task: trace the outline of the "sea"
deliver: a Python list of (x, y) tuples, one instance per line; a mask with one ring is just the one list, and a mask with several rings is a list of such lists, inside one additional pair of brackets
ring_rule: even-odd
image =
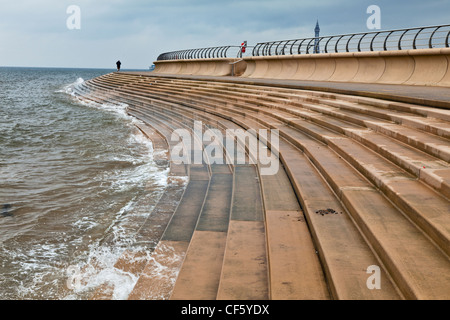
[[(114, 265), (123, 252), (133, 243), (136, 232), (152, 211), (168, 184), (168, 168), (155, 164), (152, 142), (137, 128), (139, 121), (127, 115), (126, 105), (89, 103), (81, 101), (74, 95), (74, 88), (89, 79), (112, 72), (112, 70), (90, 69), (24, 68), (0, 67), (0, 300), (87, 300), (96, 289), (106, 284), (115, 287), (112, 299), (123, 300), (127, 298), (137, 280), (134, 275), (116, 269)], [(84, 279), (75, 285), (73, 279)]]

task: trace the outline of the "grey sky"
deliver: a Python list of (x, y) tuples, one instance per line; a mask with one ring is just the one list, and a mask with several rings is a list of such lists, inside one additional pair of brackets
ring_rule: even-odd
[[(221, 45), (238, 45), (246, 39), (251, 46), (261, 41), (292, 39), (313, 36), (316, 19), (320, 22), (322, 35), (362, 32), (367, 30), (366, 22), (370, 15), (366, 13), (368, 6), (375, 4), (381, 8), (382, 30), (432, 25), (450, 24), (450, 0), (284, 0), (270, 1), (262, 0), (72, 0), (0, 0), (0, 66), (113, 68), (118, 58), (123, 62), (122, 68), (147, 69), (160, 53), (183, 49)], [(69, 5), (78, 5), (81, 10), (81, 30), (69, 30), (65, 24), (70, 15), (65, 12)]]

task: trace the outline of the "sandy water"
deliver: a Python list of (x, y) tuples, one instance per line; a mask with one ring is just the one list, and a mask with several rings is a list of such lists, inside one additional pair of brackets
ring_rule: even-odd
[(149, 215), (168, 183), (168, 169), (154, 164), (152, 143), (136, 128), (136, 120), (126, 115), (125, 105), (102, 105), (81, 103), (71, 93), (74, 87), (86, 80), (110, 72), (110, 70), (0, 68), (0, 210), (0, 299), (87, 299), (96, 288), (104, 284), (112, 284), (115, 288), (113, 299), (126, 299), (137, 280), (132, 274), (128, 274), (114, 268), (114, 264), (125, 249), (133, 243), (135, 233)]

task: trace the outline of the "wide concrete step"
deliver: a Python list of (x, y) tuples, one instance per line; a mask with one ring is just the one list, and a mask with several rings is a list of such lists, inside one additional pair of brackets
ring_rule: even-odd
[[(424, 167), (429, 168), (426, 166), (427, 165), (423, 166), (421, 167)], [(437, 183), (434, 184), (437, 185)]]
[[(396, 140), (379, 133), (356, 126), (344, 121), (331, 118), (316, 113), (293, 110), (286, 110), (290, 115), (294, 114), (305, 120), (311, 121), (319, 125), (341, 133), (354, 140), (361, 143), (383, 157), (387, 160), (393, 162), (398, 166), (412, 174), (448, 197), (450, 195), (449, 190), (450, 182), (447, 177), (450, 164), (435, 157), (420, 151), (404, 143), (400, 143)], [(298, 126), (301, 120), (291, 121), (291, 116), (286, 115), (282, 116), (287, 119), (291, 125)], [(314, 135), (314, 131), (306, 130), (310, 133)]]
[[(399, 165), (403, 166), (407, 170), (412, 171), (419, 176), (421, 171), (434, 170), (431, 175), (426, 172), (422, 175), (423, 180), (430, 183), (434, 188), (440, 186), (444, 193), (448, 188), (448, 183), (445, 182), (446, 172), (442, 170), (446, 163), (447, 162), (442, 162), (438, 163), (437, 159), (433, 157), (423, 160), (421, 158), (427, 158), (425, 154), (411, 147), (409, 154), (405, 157), (399, 157), (398, 153), (393, 152), (389, 152), (390, 148), (384, 148), (384, 154), (389, 160), (394, 161)], [(309, 111), (302, 111), (294, 107), (289, 107), (273, 106), (272, 104), (271, 108), (275, 108), (290, 112), (295, 115), (302, 117), (341, 132), (345, 133), (350, 136), (361, 138), (360, 135), (364, 135), (366, 131), (362, 130), (361, 126), (352, 125), (352, 123), (333, 118), (328, 116), (324, 116), (320, 113)], [(386, 142), (392, 141), (391, 139), (381, 134), (368, 131), (367, 137), (370, 138), (376, 136), (385, 138), (384, 144), (372, 144), (375, 148), (379, 145), (384, 146)], [(403, 143), (399, 144), (395, 139), (390, 143), (394, 148), (399, 145), (403, 145)], [(261, 109), (261, 104), (257, 108)], [(245, 105), (241, 104), (239, 105), (245, 107)], [(439, 169), (439, 171), (435, 171), (435, 169)], [(438, 176), (440, 172), (442, 176)], [(411, 157), (412, 153), (415, 156)]]
[[(417, 125), (425, 131), (432, 129), (434, 125), (438, 126), (432, 130), (437, 134), (447, 129), (445, 125), (441, 120), (431, 119), (425, 119), (426, 117), (439, 118), (450, 120), (450, 112), (447, 110), (433, 110), (413, 105), (377, 99), (311, 91), (290, 89), (274, 88), (252, 85), (240, 85), (219, 83), (213, 86), (204, 83), (195, 85), (195, 81), (183, 81), (177, 87), (186, 90), (195, 90), (202, 91), (209, 94), (226, 94), (232, 91), (233, 95), (242, 99), (251, 100), (255, 99), (263, 103), (279, 103), (292, 104), (296, 105), (300, 102), (310, 102), (329, 105), (361, 113), (374, 115), (386, 120), (389, 119), (402, 123), (411, 124), (414, 128)], [(429, 125), (425, 125), (418, 123), (422, 120), (429, 121)], [(172, 87), (177, 85), (171, 80)], [(170, 83), (167, 79), (165, 83)]]
[(165, 300), (169, 299), (174, 285), (175, 280), (183, 262), (190, 242), (209, 187), (209, 174), (205, 168), (197, 168), (189, 170), (190, 176), (190, 180), (186, 188), (182, 198), (165, 231), (162, 237), (151, 256), (150, 260), (142, 272), (133, 290), (129, 296), (129, 300), (148, 300), (161, 299)]
[[(196, 87), (201, 86), (211, 88), (223, 89), (234, 92), (243, 92), (258, 93), (261, 97), (271, 96), (275, 97), (288, 98), (292, 101), (298, 101), (331, 100), (335, 100), (351, 102), (360, 105), (374, 106), (380, 109), (403, 112), (422, 116), (450, 121), (450, 110), (431, 108), (414, 104), (407, 103), (368, 97), (357, 95), (341, 94), (323, 91), (315, 91), (304, 89), (273, 87), (269, 85), (236, 83), (219, 81), (204, 81), (184, 79), (177, 79), (177, 83)], [(173, 79), (159, 78), (160, 83), (164, 79), (165, 83), (176, 84)]]
[[(212, 260), (217, 262), (217, 255), (223, 254), (220, 247), (214, 246), (205, 252), (205, 245), (198, 249), (198, 244), (202, 244), (202, 242), (197, 243), (196, 239), (207, 235), (212, 236), (211, 232), (224, 232), (228, 226), (229, 212), (229, 208), (223, 213), (218, 216), (218, 209), (217, 205), (222, 202), (218, 201), (219, 197), (224, 195), (223, 188), (216, 191), (213, 185), (219, 182), (215, 182), (214, 177), (219, 177), (216, 179), (224, 179), (224, 170), (220, 175), (214, 174), (211, 182), (210, 191), (202, 211), (201, 217), (198, 224), (196, 233), (195, 233), (179, 275), (175, 289), (172, 295), (173, 299), (186, 298), (186, 295), (206, 299), (212, 297), (206, 293), (212, 294), (211, 287), (214, 288), (218, 286), (218, 281), (220, 274), (221, 264), (218, 267), (217, 263), (210, 264), (206, 267), (198, 264), (203, 259), (207, 259), (216, 258)], [(198, 281), (197, 276), (191, 274), (191, 272), (182, 270), (192, 270), (192, 268), (196, 269), (200, 269), (207, 272), (202, 279), (206, 281)], [(197, 282), (197, 290), (192, 291), (193, 288), (189, 280)], [(223, 219), (224, 213), (227, 213), (226, 218), (225, 225)], [(218, 239), (227, 239), (219, 234)], [(217, 292), (217, 287), (214, 292), (214, 299)], [(217, 242), (210, 242), (215, 244), (218, 245)], [(210, 231), (206, 234), (204, 231)], [(219, 183), (216, 187), (220, 186)], [(209, 270), (209, 273), (205, 270)]]
[[(426, 165), (425, 163), (424, 167), (428, 168), (431, 166), (426, 166)], [(434, 183), (434, 185), (440, 185), (438, 183)], [(443, 185), (445, 186), (447, 184), (444, 183)], [(416, 168), (417, 170), (420, 168)], [(432, 174), (431, 176), (433, 176)], [(430, 180), (429, 178), (428, 180)], [(444, 187), (443, 189), (445, 189)]]
[[(402, 117), (399, 115), (392, 116), (389, 121), (391, 125), (387, 131), (386, 122), (386, 117), (379, 118), (367, 112), (361, 112), (361, 108), (336, 108), (332, 106), (338, 105), (345, 106), (346, 102), (329, 102), (315, 99), (317, 104), (307, 103), (296, 103), (287, 99), (274, 99), (268, 103), (277, 104), (290, 104), (329, 115), (366, 127), (368, 127), (420, 149), (444, 160), (448, 162), (450, 158), (448, 154), (450, 150), (447, 149), (448, 139), (440, 139), (439, 136), (448, 137), (448, 123), (442, 120), (428, 119), (422, 119), (418, 117), (406, 116)], [(255, 95), (250, 96), (238, 95), (236, 102), (251, 102), (253, 100), (267, 104), (267, 101), (262, 101), (265, 97)], [(215, 94), (206, 89), (197, 89), (189, 90), (189, 86), (176, 89), (185, 94), (189, 94), (194, 92), (205, 93), (210, 96)], [(215, 93), (220, 99), (232, 99), (233, 95), (235, 98), (237, 93), (224, 91), (219, 94)], [(396, 125), (405, 123), (413, 128), (418, 130), (412, 130), (406, 126)], [(379, 119), (383, 120), (383, 126), (378, 125)], [(416, 132), (418, 139), (410, 138), (416, 136), (411, 133)], [(387, 113), (378, 112), (377, 115), (383, 114)], [(439, 137), (433, 137), (436, 133)]]
[[(219, 173), (213, 174), (209, 191), (192, 241), (189, 246), (189, 249), (177, 280), (175, 288), (172, 294), (172, 299), (185, 299), (191, 297), (195, 297), (199, 299), (211, 299), (211, 294), (215, 298), (217, 294), (217, 288), (219, 284), (220, 272), (222, 269), (222, 262), (219, 257), (224, 255), (222, 251), (225, 247), (216, 241), (221, 240), (226, 240), (226, 232), (228, 228), (230, 213), (231, 188), (226, 192), (227, 188), (224, 189), (223, 183), (226, 182), (231, 187), (232, 177), (227, 167)], [(205, 244), (201, 241), (197, 241), (197, 238), (203, 239), (205, 237), (212, 237), (211, 246)], [(202, 281), (198, 281), (198, 273), (192, 274), (192, 270), (203, 270)], [(238, 192), (245, 194), (247, 190), (244, 186)], [(205, 260), (213, 262), (207, 265), (200, 263)], [(219, 201), (222, 197), (225, 201)], [(220, 171), (216, 167), (215, 171)], [(194, 286), (192, 282), (196, 283)]]
[[(414, 221), (429, 235), (448, 253), (449, 243), (449, 232), (448, 227), (450, 223), (448, 220), (448, 200), (417, 181), (411, 176), (369, 150), (358, 144), (320, 128), (319, 132), (315, 131), (314, 125), (311, 130), (305, 130), (304, 126), (302, 131), (310, 133), (313, 131), (313, 136), (325, 137), (323, 140), (335, 150), (370, 180), (390, 198), (394, 202), (408, 214), (410, 218)], [(298, 133), (294, 130), (287, 128), (281, 128), (281, 134), (289, 134), (290, 129), (290, 137), (294, 137), (298, 135), (297, 140), (305, 144), (306, 138)], [(264, 121), (264, 117), (257, 115), (258, 121)], [(335, 192), (339, 193), (338, 185), (334, 185)], [(313, 146), (306, 150), (314, 150)], [(273, 125), (273, 121), (267, 124)]]
[(330, 299), (330, 295), (320, 261), (310, 233), (305, 215), (299, 204), (294, 190), (285, 171), (281, 168), (276, 175), (266, 176), (261, 176), (263, 201), (264, 199), (267, 240), (267, 246), (270, 275), (271, 300), (325, 300)]
[[(353, 186), (351, 187), (356, 187), (354, 186)], [(259, 116), (259, 118), (260, 118), (260, 117)]]
[(268, 271), (264, 219), (260, 186), (256, 166), (239, 166), (235, 168), (233, 196), (230, 221), (223, 265), (217, 296), (217, 300), (269, 300)]
[[(353, 289), (354, 289), (354, 288), (353, 287)], [(348, 292), (347, 293), (348, 295)]]
[[(332, 251), (336, 249), (322, 231), (338, 232), (331, 227), (321, 227), (320, 218), (336, 216), (326, 213), (339, 212), (348, 219), (340, 231), (354, 230), (354, 240), (359, 239), (359, 253), (352, 259), (355, 263), (372, 260), (370, 265), (356, 267), (360, 270), (373, 265), (380, 265), (383, 278), (393, 277), (394, 282), (387, 281), (383, 286), (391, 288), (378, 297), (389, 299), (400, 297), (424, 299), (446, 297), (449, 279), (438, 274), (449, 274), (448, 249), (448, 205), (446, 179), (445, 151), (447, 146), (445, 126), (446, 114), (437, 110), (426, 110), (420, 106), (396, 105), (392, 101), (382, 107), (396, 111), (386, 119), (372, 108), (378, 101), (365, 101), (366, 108), (359, 108), (352, 99), (319, 105), (312, 99), (301, 106), (290, 103), (294, 96), (264, 92), (265, 98), (243, 103), (244, 91), (235, 95), (230, 91), (228, 99), (221, 93), (205, 95), (205, 88), (215, 86), (202, 84), (191, 90), (183, 83), (173, 79), (163, 81), (158, 79), (148, 87), (143, 79), (136, 88), (117, 88), (112, 94), (105, 84), (95, 89), (111, 96), (139, 96), (142, 104), (149, 103), (146, 107), (150, 111), (157, 100), (160, 108), (170, 104), (179, 106), (184, 109), (171, 108), (171, 114), (182, 113), (184, 118), (194, 115), (209, 113), (235, 123), (245, 128), (278, 128), (281, 134), (280, 156), (296, 195), (300, 201), (333, 298), (354, 298), (361, 295), (371, 300), (380, 292), (368, 290), (361, 274), (352, 273), (342, 279), (337, 273), (340, 267), (350, 266), (349, 261), (342, 262)], [(244, 224), (231, 218), (225, 258), (230, 251), (240, 255), (235, 244), (245, 240), (243, 235), (230, 233), (231, 229), (240, 230), (248, 229), (250, 234), (259, 228), (256, 224)], [(444, 162), (434, 162), (437, 167), (419, 169), (418, 165), (406, 157), (396, 156), (393, 164), (388, 157), (406, 150), (426, 165), (432, 165), (433, 156)], [(311, 206), (309, 200), (313, 198), (315, 191), (325, 200), (327, 191), (335, 199), (334, 204), (327, 209)], [(233, 257), (229, 257), (232, 264), (227, 267), (224, 259), (222, 278), (228, 281), (220, 282), (219, 287), (240, 287), (228, 277), (235, 272)], [(280, 250), (271, 253), (271, 244), (282, 236), (271, 237), (269, 224), (264, 239), (267, 243), (266, 269), (271, 269), (271, 256), (278, 254)], [(297, 210), (264, 210), (266, 217), (271, 212), (279, 221)], [(404, 141), (394, 150), (395, 143), (388, 145), (387, 152), (381, 143), (390, 139), (399, 141), (414, 134), (413, 143)], [(441, 120), (421, 124), (418, 116), (442, 115)], [(315, 175), (318, 188), (312, 183), (304, 185), (304, 179)], [(310, 168), (307, 172), (299, 171), (299, 159), (304, 159), (303, 167)], [(256, 286), (252, 292), (262, 297), (262, 286)], [(160, 109), (159, 114), (166, 114), (162, 121), (173, 121), (169, 115)], [(225, 298), (234, 290), (219, 290)], [(247, 263), (254, 264), (259, 255), (255, 255)], [(407, 110), (415, 112), (416, 116), (404, 115)], [(426, 152), (422, 158), (414, 149)], [(438, 177), (442, 177), (443, 187), (438, 185)], [(410, 257), (419, 258), (420, 262), (412, 262)], [(426, 187), (423, 182), (430, 184), (436, 190)], [(422, 181), (418, 181), (413, 177), (418, 174)], [(267, 291), (267, 295), (273, 297), (273, 291)], [(432, 145), (435, 151), (425, 150)], [(256, 239), (253, 247), (259, 247)], [(262, 201), (265, 197), (263, 192), (260, 196)], [(376, 131), (373, 139), (368, 138)], [(265, 282), (259, 277), (258, 283)], [(342, 257), (345, 253), (338, 250)]]
[[(227, 165), (223, 165), (221, 169), (216, 166), (213, 172), (217, 172), (212, 176), (207, 198), (206, 198), (201, 215), (191, 241), (178, 277), (172, 296), (173, 299), (179, 299), (196, 297), (198, 299), (210, 299), (212, 293), (214, 299), (217, 293), (218, 280), (220, 276), (222, 262), (219, 257), (224, 254), (221, 251), (224, 246), (220, 246), (220, 240), (226, 240), (226, 230), (228, 226), (230, 202), (225, 199), (231, 200), (231, 189), (232, 177), (230, 169)], [(196, 274), (192, 274), (192, 270), (203, 270), (202, 281), (199, 281)], [(210, 240), (206, 246), (204, 242), (206, 238)], [(180, 114), (172, 116), (180, 118)], [(193, 280), (196, 285), (191, 285)], [(206, 259), (206, 263), (200, 263)], [(224, 183), (229, 185), (228, 189)], [(224, 201), (218, 201), (223, 198)], [(229, 193), (225, 191), (229, 189)]]
[(422, 131), (446, 138), (450, 138), (449, 122), (438, 119), (425, 117), (409, 113), (398, 111), (387, 111), (378, 107), (358, 104), (350, 102), (331, 100), (321, 100), (322, 103), (341, 109), (357, 113), (366, 114), (376, 118), (386, 120), (415, 129), (418, 129)]
[[(421, 176), (422, 180), (429, 184), (433, 187), (437, 188), (446, 195), (448, 195), (449, 185), (447, 177), (447, 173), (449, 166), (444, 162), (439, 162), (436, 158), (428, 157), (423, 152), (413, 151), (416, 149), (409, 148), (409, 153), (405, 157), (399, 156), (396, 149), (402, 145), (397, 142), (392, 141), (389, 145), (395, 149), (391, 152), (389, 148), (384, 148), (381, 153), (391, 161), (395, 162), (406, 170), (415, 173), (418, 177)], [(324, 116), (319, 113), (307, 112), (295, 110), (284, 109), (284, 111), (290, 112), (294, 115), (316, 122), (319, 124), (328, 126), (337, 131), (342, 131), (353, 138), (358, 137), (362, 142), (366, 144), (375, 138), (384, 138), (383, 144), (372, 143), (371, 145), (376, 148), (380, 146), (384, 146), (392, 140), (384, 135), (358, 129), (360, 127), (355, 127), (351, 123), (347, 123)], [(273, 111), (267, 111), (265, 112), (273, 113)], [(239, 107), (246, 107), (244, 104)], [(261, 107), (257, 107), (261, 111)]]
[[(288, 181), (284, 183), (282, 190), (286, 190), (285, 197), (278, 200), (274, 198), (275, 193), (279, 194), (280, 189), (274, 190), (272, 186), (280, 186), (280, 184), (273, 184), (280, 179), (271, 179), (271, 183), (265, 186), (266, 190), (272, 190), (270, 199), (265, 202), (272, 203), (272, 210), (278, 207), (278, 212), (272, 211), (271, 215), (270, 226), (274, 225), (271, 231), (278, 234), (285, 234), (283, 240), (273, 236), (269, 242), (269, 244), (276, 239), (278, 244), (287, 250), (285, 251), (280, 250), (278, 246), (274, 246), (272, 252), (277, 258), (270, 259), (270, 262), (273, 267), (271, 271), (271, 283), (272, 293), (275, 289), (274, 298), (283, 299), (289, 298), (294, 299), (320, 299), (328, 295), (322, 272), (314, 249), (313, 249), (311, 240), (309, 240), (310, 247), (300, 240), (307, 241), (310, 236), (305, 223), (305, 220), (298, 211), (299, 207), (292, 190), (290, 194), (287, 189), (290, 185)], [(205, 254), (214, 254), (196, 247), (193, 241), (190, 246), (196, 258), (191, 260), (188, 253), (177, 281), (178, 287), (176, 286), (172, 298), (181, 300), (183, 289), (185, 294), (192, 292), (192, 296), (199, 298), (207, 298), (203, 294), (208, 291), (200, 290), (192, 290), (197, 286), (191, 287), (187, 280), (181, 280), (185, 278), (183, 271), (187, 262), (190, 271), (193, 267), (191, 265), (196, 263), (190, 261), (201, 261), (200, 253), (204, 259)], [(288, 237), (284, 232), (289, 229), (289, 226), (293, 231)], [(299, 256), (297, 260), (287, 262), (295, 255)], [(290, 219), (295, 219), (296, 224), (289, 224)], [(291, 272), (285, 272), (281, 269), (288, 267)], [(309, 255), (312, 259), (307, 259), (301, 258), (305, 255)], [(296, 251), (300, 247), (304, 247), (305, 251)], [(291, 195), (291, 205), (288, 204), (289, 195)], [(206, 283), (201, 281), (204, 287), (208, 282), (205, 278)], [(198, 268), (203, 270), (206, 268), (199, 265)], [(298, 234), (294, 231), (303, 231), (303, 233)], [(303, 228), (297, 226), (303, 222)], [(227, 128), (231, 127), (232, 123), (228, 123)], [(183, 281), (184, 285), (178, 284)], [(303, 239), (298, 237), (303, 235)], [(208, 234), (202, 234), (203, 237)]]
[(381, 133), (400, 141), (445, 161), (450, 162), (450, 149), (448, 146), (449, 140), (436, 135), (400, 125), (390, 121), (384, 121), (371, 116), (359, 115), (345, 111), (339, 110), (334, 110), (328, 107), (312, 105), (313, 104), (303, 104), (303, 107), (315, 111), (357, 124), (373, 130), (373, 131)]
[[(266, 104), (276, 104), (289, 105), (303, 107), (303, 103), (313, 103), (317, 105), (326, 105), (347, 111), (351, 111), (351, 114), (362, 114), (371, 116), (377, 119), (387, 120), (399, 124), (446, 138), (450, 138), (450, 129), (448, 128), (449, 122), (434, 118), (430, 118), (417, 112), (407, 112), (403, 110), (388, 109), (380, 108), (380, 102), (374, 106), (363, 104), (350, 101), (342, 100), (342, 96), (336, 95), (325, 94), (315, 97), (312, 92), (303, 92), (291, 93), (288, 95), (280, 93), (274, 98), (275, 93), (266, 95), (259, 93), (257, 87), (252, 94), (240, 93), (233, 92), (233, 96), (238, 96), (244, 99), (244, 101), (254, 100)], [(213, 90), (210, 88), (198, 88), (209, 94), (217, 93), (226, 95), (230, 91), (225, 87), (221, 90)], [(441, 114), (444, 111), (440, 110)]]
[[(401, 295), (397, 292), (396, 285), (391, 282), (388, 274), (365, 241), (346, 209), (328, 186), (326, 182), (308, 158), (289, 143), (283, 141), (280, 145), (280, 150), (287, 172), (299, 198), (313, 236), (316, 248), (325, 272), (327, 281), (333, 298), (346, 300), (355, 299), (368, 300), (372, 299), (381, 300), (401, 299)], [(371, 290), (366, 286), (367, 278), (367, 269), (373, 265), (380, 266), (383, 291)]]
[[(246, 99), (253, 98), (274, 103), (284, 102), (284, 103), (307, 102), (312, 102), (325, 104), (332, 103), (340, 107), (349, 107), (360, 112), (371, 113), (385, 119), (387, 115), (379, 110), (387, 110), (396, 115), (413, 115), (427, 117), (443, 118), (449, 120), (450, 112), (447, 110), (438, 109), (430, 110), (426, 108), (414, 105), (392, 101), (387, 101), (378, 99), (315, 91), (294, 89), (279, 88), (257, 85), (249, 85), (225, 83), (216, 83), (213, 85), (198, 85), (194, 87), (204, 90), (210, 90), (210, 92), (219, 92), (223, 93), (232, 90), (235, 95), (244, 96)], [(182, 86), (194, 86), (195, 81), (183, 81)], [(436, 112), (440, 116), (436, 117)]]
[(213, 300), (216, 298), (219, 285), (227, 237), (233, 188), (233, 175), (229, 172), (225, 173), (213, 174), (207, 196), (198, 222), (172, 293), (170, 299), (179, 300)]
[[(271, 227), (268, 242), (270, 246), (273, 242), (277, 244), (270, 247), (274, 258), (269, 260), (271, 267), (271, 279), (272, 299), (321, 299), (328, 296), (324, 279), (303, 215), (287, 178), (284, 174), (284, 182), (280, 182), (280, 174), (285, 171), (280, 170), (276, 178), (264, 176), (261, 179), (270, 179), (264, 188), (265, 200), (266, 205), (270, 205), (270, 219), (266, 223)], [(185, 285), (180, 285), (188, 296), (187, 292), (192, 292), (191, 296), (207, 298), (200, 292), (206, 292), (201, 290), (192, 290), (198, 286), (191, 286), (184, 280)], [(183, 270), (187, 261), (201, 261), (197, 254), (208, 254), (201, 249), (198, 249), (192, 244), (196, 259), (188, 259), (188, 254), (177, 282), (181, 281)], [(176, 288), (171, 298), (182, 299)], [(227, 123), (226, 128), (232, 127), (232, 123)], [(292, 230), (290, 234), (286, 234), (286, 230)], [(297, 251), (298, 248), (304, 248), (304, 251)], [(308, 255), (311, 259), (303, 259)], [(198, 266), (202, 271), (206, 268)], [(286, 272), (286, 267), (291, 272)], [(280, 193), (281, 189), (283, 192), (281, 197)], [(283, 238), (278, 237), (283, 234)], [(294, 261), (293, 257), (298, 257)], [(195, 281), (195, 277), (190, 281)], [(182, 110), (177, 112), (181, 114)], [(289, 223), (295, 220), (293, 224)], [(192, 265), (189, 270), (193, 269)]]
[[(375, 185), (375, 186), (383, 191), (392, 201), (406, 212), (410, 218), (414, 221), (423, 229), (448, 253), (450, 235), (448, 228), (450, 224), (448, 213), (448, 200), (438, 193), (434, 191), (411, 175), (362, 145), (347, 138), (307, 123), (297, 120), (294, 127), (300, 128), (303, 132), (307, 132), (313, 136), (319, 136), (328, 145)], [(286, 134), (290, 131), (292, 136), (296, 135), (293, 129), (286, 128), (282, 128), (282, 134)], [(259, 114), (258, 116), (260, 121), (265, 120)], [(304, 141), (302, 136), (298, 139)]]

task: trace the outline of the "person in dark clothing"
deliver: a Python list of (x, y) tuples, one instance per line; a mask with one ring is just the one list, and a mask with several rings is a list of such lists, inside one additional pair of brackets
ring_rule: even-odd
[(116, 62), (117, 70), (119, 72), (121, 67), (121, 63), (120, 60)]

